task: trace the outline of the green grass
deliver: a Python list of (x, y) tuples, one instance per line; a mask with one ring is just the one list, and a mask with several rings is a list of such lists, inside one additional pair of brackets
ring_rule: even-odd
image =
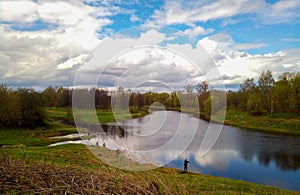
[[(0, 154), (7, 154), (10, 158), (22, 160), (28, 163), (38, 163), (42, 164), (49, 163), (62, 169), (69, 167), (73, 167), (84, 172), (88, 170), (98, 174), (110, 174), (115, 180), (115, 182), (120, 182), (120, 185), (126, 185), (127, 178), (130, 178), (137, 186), (142, 184), (154, 182), (158, 184), (162, 193), (175, 194), (295, 194), (297, 193), (247, 182), (192, 173), (188, 173), (182, 174), (179, 170), (168, 168), (159, 168), (147, 171), (127, 171), (115, 168), (104, 163), (105, 160), (100, 160), (90, 152), (86, 146), (77, 144), (63, 145), (48, 148), (48, 144), (54, 141), (48, 137), (53, 136), (63, 135), (76, 132), (76, 129), (71, 127), (53, 123), (52, 122), (47, 130), (11, 129), (0, 129), (0, 145), (7, 145), (0, 148)], [(116, 152), (101, 147), (91, 147), (104, 156), (110, 156), (113, 160)], [(122, 162), (133, 166), (138, 166), (136, 163), (129, 160), (125, 160)], [(121, 163), (118, 161), (110, 161), (110, 163)], [(139, 165), (141, 169), (143, 168), (143, 165)], [(15, 191), (12, 188), (10, 192)]]
[(48, 107), (46, 110), (47, 114), (49, 118), (60, 119), (69, 121), (73, 121), (72, 114), (73, 110), (75, 113), (76, 119), (80, 120), (81, 122), (94, 123), (106, 123), (120, 121), (144, 116), (148, 114), (146, 110), (139, 110), (141, 109), (131, 107), (129, 112), (126, 110), (117, 111), (113, 112), (112, 110), (104, 111), (102, 109), (90, 110), (77, 109), (71, 110), (70, 108), (66, 108)]
[(50, 137), (65, 135), (74, 133), (78, 133), (75, 127), (68, 126), (55, 123), (48, 123), (48, 127), (46, 130), (34, 129), (11, 128), (2, 128), (0, 131), (0, 145), (13, 146), (45, 146), (58, 141), (62, 141), (64, 139), (50, 139)]
[(47, 107), (46, 110), (48, 117), (53, 118), (62, 118), (67, 119), (71, 116), (68, 115), (68, 110), (67, 108), (53, 107)]
[(299, 136), (300, 134), (300, 116), (296, 114), (266, 114), (258, 116), (254, 116), (245, 112), (234, 109), (227, 109), (226, 116), (224, 123), (224, 124), (247, 129), (252, 130), (268, 132), (269, 133), (273, 133), (289, 135), (295, 135)]

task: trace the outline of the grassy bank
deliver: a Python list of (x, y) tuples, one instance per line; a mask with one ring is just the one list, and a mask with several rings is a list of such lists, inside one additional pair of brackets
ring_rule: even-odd
[[(60, 194), (64, 193), (91, 194), (107, 193), (112, 194), (132, 194), (136, 192), (139, 194), (243, 194), (297, 194), (293, 192), (246, 182), (198, 174), (188, 173), (182, 174), (182, 172), (175, 169), (167, 168), (158, 168), (153, 170), (134, 172), (121, 170), (110, 166), (97, 159), (84, 145), (63, 145), (52, 147), (46, 146), (56, 141), (63, 141), (60, 139), (55, 140), (48, 138), (51, 136), (66, 135), (77, 131), (72, 127), (66, 126), (54, 123), (51, 123), (48, 129), (44, 130), (16, 129), (0, 129), (0, 172), (0, 194), (18, 194), (22, 193), (31, 194), (39, 193), (46, 194)], [(116, 155), (113, 151), (99, 147), (101, 153), (113, 153), (110, 155)], [(134, 164), (135, 162), (126, 162)]]
[(254, 116), (246, 112), (234, 109), (227, 109), (224, 124), (233, 126), (250, 130), (260, 131), (270, 133), (280, 134), (287, 135), (293, 135), (300, 136), (300, 114), (265, 114), (258, 116)]
[[(130, 114), (127, 110), (121, 111), (116, 111), (114, 112), (111, 110), (104, 111), (100, 109), (96, 109), (96, 111), (76, 110), (75, 110), (77, 118), (78, 118), (83, 122), (87, 122), (96, 123), (98, 122), (103, 123), (116, 122), (116, 118), (118, 121), (141, 117), (147, 115), (148, 113), (146, 109), (140, 109), (131, 107), (130, 110)], [(49, 107), (45, 110), (50, 118), (68, 121), (71, 122), (73, 121), (73, 114), (71, 108), (65, 108)], [(95, 114), (96, 113), (96, 117), (95, 116), (94, 118)]]

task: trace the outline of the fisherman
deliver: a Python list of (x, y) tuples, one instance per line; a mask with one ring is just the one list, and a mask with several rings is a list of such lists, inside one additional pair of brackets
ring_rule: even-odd
[(184, 161), (184, 172), (188, 171), (187, 170), (188, 164), (189, 162), (186, 158)]

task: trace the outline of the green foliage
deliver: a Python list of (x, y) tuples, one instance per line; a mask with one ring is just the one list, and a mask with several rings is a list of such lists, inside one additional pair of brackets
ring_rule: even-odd
[(251, 94), (248, 99), (247, 104), (247, 108), (248, 112), (254, 114), (252, 115), (257, 115), (261, 113), (261, 102), (260, 95), (256, 93), (252, 94)]
[(263, 93), (267, 93), (273, 90), (273, 89), (275, 82), (274, 77), (273, 79), (272, 72), (269, 70), (265, 72), (263, 71), (260, 76), (258, 82), (258, 87), (259, 87), (261, 92)]
[(17, 195), (17, 192), (13, 189), (8, 191), (3, 195)]
[(142, 94), (140, 93), (131, 93), (130, 95), (129, 106), (139, 107), (137, 108), (141, 109), (144, 105), (144, 98)]
[(208, 99), (204, 101), (204, 109), (205, 113), (209, 114), (213, 114), (220, 110), (221, 105), (220, 98), (216, 96), (209, 96), (209, 98)]
[(277, 81), (275, 87), (274, 86), (273, 96), (274, 108), (275, 112), (279, 113), (280, 112), (293, 112), (295, 113), (300, 112), (300, 74), (290, 73), (286, 72), (279, 76), (279, 81)]
[(45, 113), (42, 100), (41, 95), (33, 90), (29, 89), (26, 89), (22, 88), (24, 89), (19, 89), (18, 88), (17, 93), (19, 96), (20, 100), (20, 104), (19, 108), (21, 113), (20, 124), (20, 126), (29, 128), (33, 128), (43, 126), (45, 125), (46, 114)]
[(115, 176), (114, 181), (117, 185), (121, 185), (120, 179), (117, 177), (116, 178)]
[(273, 113), (274, 109), (273, 100), (273, 91), (275, 83), (274, 79), (272, 75), (272, 72), (268, 70), (269, 71), (265, 72), (263, 71), (260, 76), (258, 82), (258, 87), (260, 91), (260, 98), (262, 103), (261, 108), (262, 106), (263, 111)]
[(211, 90), (208, 95), (208, 97), (206, 100), (205, 99), (203, 104), (204, 112), (207, 114), (205, 115), (209, 115), (211, 119), (216, 117), (216, 113), (221, 112), (219, 113), (224, 113), (224, 112), (226, 109), (226, 93), (222, 91), (218, 90)]
[(249, 78), (244, 81), (244, 82), (241, 86), (241, 90), (242, 92), (251, 93), (254, 91), (255, 91), (256, 85), (254, 82), (254, 79), (253, 78), (249, 79)]
[(21, 117), (20, 106), (20, 98), (17, 93), (16, 93), (6, 85), (1, 85), (0, 88), (0, 126), (4, 127), (7, 126), (17, 126)]
[(208, 99), (204, 101), (204, 112), (208, 115), (210, 115), (212, 113), (211, 108), (212, 98), (214, 97), (210, 96), (209, 97)]
[(30, 89), (18, 89), (16, 92), (6, 86), (1, 84), (0, 89), (0, 126), (5, 127), (20, 127), (33, 128), (37, 127), (44, 126), (46, 117), (43, 107), (42, 100), (40, 94)]
[(262, 72), (258, 80), (258, 85), (255, 84), (254, 79), (246, 79), (240, 88), (239, 92), (227, 92), (227, 102), (228, 106), (240, 109), (244, 111), (247, 111), (252, 114), (273, 113), (300, 113), (300, 73), (291, 73), (287, 72), (282, 74), (278, 77), (278, 81), (275, 81), (270, 70), (265, 72)]
[(58, 99), (56, 89), (50, 86), (51, 87), (46, 88), (42, 93), (42, 97), (43, 103), (46, 105), (44, 106), (51, 107), (58, 106), (57, 103), (57, 97)]

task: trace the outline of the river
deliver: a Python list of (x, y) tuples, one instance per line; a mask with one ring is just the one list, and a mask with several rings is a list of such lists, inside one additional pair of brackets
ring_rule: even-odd
[[(172, 111), (156, 111), (145, 117), (102, 126), (104, 131), (100, 133), (91, 129), (89, 133), (96, 134), (95, 138), (82, 141), (88, 145), (98, 145), (102, 146), (105, 142), (106, 147), (114, 150), (121, 149), (119, 150), (130, 151), (131, 157), (142, 163), (150, 163), (160, 166), (171, 167), (179, 169), (183, 169), (183, 163), (184, 159), (189, 159), (188, 170), (192, 172), (236, 179), (298, 191), (300, 191), (300, 137), (283, 136), (245, 130), (227, 126), (218, 126), (223, 128), (220, 134), (217, 131), (209, 136), (205, 137), (208, 130), (209, 123), (203, 120), (192, 117), (186, 114)], [(206, 138), (212, 142), (216, 139), (210, 136), (218, 136), (212, 148), (209, 147), (208, 153), (204, 153), (200, 151), (201, 144)], [(215, 129), (209, 129), (211, 132)]]

